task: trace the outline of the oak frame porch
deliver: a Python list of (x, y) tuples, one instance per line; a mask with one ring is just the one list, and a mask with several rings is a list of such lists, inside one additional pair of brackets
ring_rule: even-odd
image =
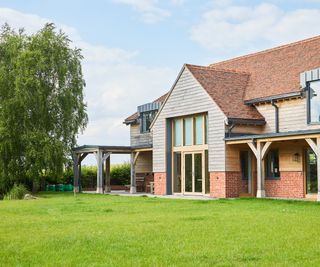
[(265, 158), (272, 144), (278, 142), (284, 141), (288, 141), (305, 140), (306, 144), (310, 147), (315, 154), (317, 159), (317, 173), (318, 187), (317, 200), (320, 201), (320, 135), (320, 129), (313, 130), (297, 131), (292, 132), (280, 133), (275, 133), (255, 135), (246, 135), (235, 137), (229, 137), (225, 138), (226, 145), (247, 144), (250, 149), (256, 158), (257, 174), (257, 187), (256, 198), (262, 198), (266, 197), (265, 186)]
[[(73, 149), (73, 155), (74, 183), (74, 192), (81, 192), (81, 162), (85, 159), (88, 154), (94, 154), (96, 159), (97, 165), (97, 184), (96, 193), (102, 194), (111, 192), (110, 177), (110, 159), (112, 154), (131, 154), (131, 161), (130, 159), (131, 166), (130, 189), (130, 193), (136, 193), (136, 181), (135, 168), (136, 162), (140, 152), (151, 148), (135, 148), (128, 146), (106, 146), (84, 145)], [(105, 174), (103, 173), (105, 168)]]

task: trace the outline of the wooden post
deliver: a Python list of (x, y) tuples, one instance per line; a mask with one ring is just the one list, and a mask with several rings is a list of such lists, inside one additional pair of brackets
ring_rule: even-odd
[(79, 192), (79, 171), (78, 164), (79, 158), (78, 154), (74, 153), (73, 156), (73, 163), (74, 179), (74, 192)]
[(263, 166), (264, 161), (262, 160), (261, 153), (262, 151), (261, 146), (261, 142), (258, 142), (257, 145), (257, 195), (256, 193), (257, 198), (261, 198), (265, 197), (264, 180), (264, 170), (263, 172), (264, 166)]
[(106, 174), (105, 179), (105, 192), (111, 192), (110, 175), (110, 156), (106, 158), (105, 163), (105, 170)]
[(135, 170), (134, 153), (131, 153), (131, 171), (130, 188), (130, 193), (132, 194), (136, 193), (136, 181)]
[(103, 175), (102, 152), (103, 151), (99, 150), (98, 151), (94, 153), (96, 158), (97, 164), (97, 188), (96, 192), (100, 194), (103, 194)]
[(265, 181), (265, 168), (264, 159), (270, 146), (271, 146), (272, 142), (266, 142), (263, 146), (262, 143), (258, 141), (256, 145), (252, 142), (248, 144), (251, 149), (256, 157), (257, 161), (257, 192), (256, 194), (257, 198), (261, 198), (265, 197), (265, 185), (264, 187)]
[(132, 194), (136, 193), (136, 176), (135, 167), (137, 159), (140, 153), (141, 152), (137, 152), (135, 153), (131, 153), (131, 176), (130, 189), (130, 193)]

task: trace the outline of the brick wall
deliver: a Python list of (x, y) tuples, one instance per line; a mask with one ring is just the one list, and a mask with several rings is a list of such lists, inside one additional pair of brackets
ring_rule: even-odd
[(154, 173), (154, 194), (157, 195), (165, 195), (166, 193), (166, 173)]
[(210, 196), (213, 197), (220, 198), (239, 197), (240, 193), (245, 192), (245, 188), (247, 188), (247, 182), (242, 180), (240, 171), (230, 171), (228, 172), (210, 172)]
[(268, 197), (272, 197), (295, 198), (303, 198), (305, 197), (304, 188), (304, 176), (303, 172), (297, 171), (296, 172), (282, 171), (280, 175), (281, 175), (280, 179), (278, 180), (270, 180), (266, 179), (265, 182), (265, 188), (266, 196)]
[(243, 192), (242, 189), (243, 186), (241, 174), (239, 171), (228, 171), (230, 172), (226, 172), (226, 197), (239, 197), (240, 193)]
[(221, 198), (225, 198), (226, 196), (226, 173), (224, 172), (210, 172), (210, 196), (212, 197)]

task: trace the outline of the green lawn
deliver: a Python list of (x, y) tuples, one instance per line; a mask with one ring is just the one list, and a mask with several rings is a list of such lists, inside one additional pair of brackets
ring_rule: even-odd
[(40, 194), (38, 200), (20, 201), (0, 201), (0, 266), (205, 266), (294, 266), (320, 266), (320, 207), (319, 203), (305, 202), (247, 199), (208, 201), (175, 200), (143, 197), (128, 197), (97, 195), (79, 195), (75, 197), (71, 194), (60, 194)]

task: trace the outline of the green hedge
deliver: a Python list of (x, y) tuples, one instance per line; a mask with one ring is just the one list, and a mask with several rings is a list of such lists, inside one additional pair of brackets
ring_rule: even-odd
[[(110, 169), (111, 185), (125, 185), (130, 184), (130, 163), (126, 162), (121, 164), (112, 164)], [(97, 166), (82, 166), (81, 171), (81, 184), (83, 188), (96, 188)], [(44, 177), (47, 184), (73, 184), (73, 169), (67, 169), (61, 177)]]
[(115, 164), (111, 165), (110, 175), (111, 177), (111, 185), (126, 185), (130, 184), (130, 176), (131, 168), (130, 163), (124, 163), (122, 164)]

